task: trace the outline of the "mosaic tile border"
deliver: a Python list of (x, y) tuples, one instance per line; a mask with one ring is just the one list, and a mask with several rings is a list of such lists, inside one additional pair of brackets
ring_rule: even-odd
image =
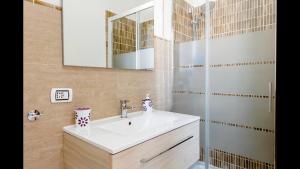
[[(269, 133), (275, 133), (275, 131), (270, 129), (256, 127), (244, 125), (233, 123), (220, 121), (214, 120), (210, 120), (209, 122), (214, 124), (218, 124), (224, 126), (229, 126), (243, 128), (247, 129), (251, 129), (257, 131)], [(200, 119), (200, 122), (205, 122), (205, 119)]]
[[(245, 156), (238, 155), (233, 153), (227, 152), (219, 149), (209, 148), (210, 164), (217, 167), (221, 168), (232, 169), (274, 169), (274, 164), (272, 164), (264, 162), (257, 160), (252, 159)], [(204, 161), (205, 154), (204, 151), (204, 147), (200, 147), (200, 161)]]
[(258, 61), (242, 62), (237, 63), (225, 64), (215, 64), (209, 66), (214, 68), (217, 67), (224, 67), (243, 66), (255, 65), (259, 65), (263, 64), (261, 65), (270, 64), (275, 64), (275, 60), (266, 60), (262, 61)]
[(187, 91), (171, 91), (176, 94), (178, 93), (181, 94), (183, 93), (187, 93)]
[(176, 93), (181, 94), (185, 94), (183, 93), (190, 94), (206, 94), (203, 92), (189, 91), (174, 91), (176, 90), (172, 91), (173, 93), (178, 94)]
[(206, 93), (204, 92), (199, 92), (191, 91), (186, 92), (189, 94), (200, 94), (201, 95)]
[[(242, 66), (259, 65), (271, 64), (275, 64), (277, 62), (274, 60), (261, 60), (263, 61), (258, 61), (242, 62), (235, 63), (221, 64), (213, 64), (209, 66), (213, 68), (226, 67), (232, 67), (236, 66), (237, 67)], [(195, 65), (188, 65), (174, 66), (174, 69), (187, 68), (195, 68), (199, 67), (203, 68), (206, 66), (202, 64), (197, 64)]]
[[(230, 96), (243, 97), (254, 98), (267, 99), (270, 97), (265, 95), (250, 94), (246, 94), (230, 93), (221, 93), (213, 92), (209, 95), (218, 96)], [(185, 93), (192, 94), (205, 94), (205, 92), (188, 91), (182, 90), (173, 90), (173, 93), (178, 94), (176, 93), (181, 93), (181, 94)], [(272, 96), (272, 99), (275, 99), (275, 96)]]
[(201, 68), (205, 66), (200, 64), (198, 65), (186, 65), (178, 66), (174, 66), (173, 69), (176, 69), (185, 68), (183, 69), (188, 68)]
[[(244, 94), (228, 93), (220, 93), (214, 92), (212, 93), (211, 94), (211, 95), (218, 96), (233, 96), (242, 97), (257, 98), (267, 99), (270, 97), (268, 96), (263, 95), (249, 94)], [(273, 100), (275, 97), (276, 96), (272, 96)]]
[(40, 5), (51, 8), (55, 9), (59, 11), (62, 11), (62, 7), (60, 6), (59, 6), (45, 2), (41, 0), (24, 0), (30, 2), (31, 2), (31, 3)]

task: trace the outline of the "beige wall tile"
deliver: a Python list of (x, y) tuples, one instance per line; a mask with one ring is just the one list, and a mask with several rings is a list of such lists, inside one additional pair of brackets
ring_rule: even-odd
[[(63, 165), (62, 146), (63, 146), (62, 137), (63, 132), (62, 128), (67, 125), (74, 124), (74, 118), (73, 109), (77, 106), (88, 106), (92, 108), (92, 119), (97, 119), (117, 115), (120, 113), (119, 106), (119, 99), (129, 99), (131, 105), (135, 106), (137, 110), (141, 110), (141, 99), (143, 99), (146, 93), (150, 93), (153, 98), (155, 107), (167, 109), (166, 105), (168, 97), (162, 96), (169, 91), (163, 85), (166, 81), (163, 70), (167, 67), (165, 63), (160, 63), (166, 59), (168, 54), (164, 48), (168, 47), (168, 42), (155, 38), (154, 40), (156, 44), (155, 50), (156, 66), (155, 71), (146, 71), (118, 70), (98, 68), (85, 68), (79, 67), (63, 66), (62, 61), (62, 38), (61, 11), (24, 1), (24, 113), (24, 169), (62, 169)], [(74, 97), (71, 103), (54, 104), (50, 103), (50, 90), (54, 87), (69, 87), (73, 89), (74, 93)], [(38, 109), (44, 113), (40, 119), (34, 122), (27, 121), (27, 112), (33, 109)]]

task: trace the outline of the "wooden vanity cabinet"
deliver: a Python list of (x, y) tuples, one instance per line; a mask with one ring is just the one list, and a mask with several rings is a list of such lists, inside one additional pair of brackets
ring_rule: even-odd
[(199, 160), (199, 120), (166, 133), (115, 154), (111, 154), (73, 136), (64, 132), (64, 163), (65, 169), (186, 169), (194, 163)]

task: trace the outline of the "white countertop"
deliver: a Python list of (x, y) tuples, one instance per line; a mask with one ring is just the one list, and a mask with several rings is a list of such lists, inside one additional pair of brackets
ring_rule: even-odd
[(63, 128), (64, 132), (65, 132), (74, 136), (95, 146), (112, 154), (115, 154), (119, 152), (134, 146), (148, 140), (195, 121), (200, 120), (200, 116), (194, 116), (185, 114), (163, 111), (153, 110), (153, 113), (146, 113), (140, 112), (128, 113), (128, 118), (120, 118), (120, 116), (116, 116), (92, 121), (90, 122), (89, 127), (83, 129), (79, 129), (74, 126), (76, 125), (70, 125)]

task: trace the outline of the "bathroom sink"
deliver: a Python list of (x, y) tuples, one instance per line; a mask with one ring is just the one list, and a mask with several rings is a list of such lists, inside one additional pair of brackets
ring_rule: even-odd
[(104, 150), (112, 154), (114, 154), (141, 143), (163, 134), (188, 124), (197, 121), (201, 117), (184, 114), (165, 111), (154, 110), (150, 113), (139, 112), (129, 113), (127, 118), (122, 118), (118, 116), (111, 117), (98, 120), (91, 121), (88, 128), (79, 130), (75, 125), (66, 126), (63, 129), (65, 132)]
[(127, 118), (119, 118), (118, 120), (110, 122), (109, 123), (96, 125), (97, 128), (109, 131), (118, 134), (125, 136), (135, 135), (139, 135), (139, 134), (152, 132), (152, 131), (161, 129), (163, 126), (170, 126), (178, 120), (178, 117), (174, 116), (168, 116), (161, 114), (157, 113), (153, 113), (146, 115), (140, 113), (138, 114), (134, 114), (130, 116)]

